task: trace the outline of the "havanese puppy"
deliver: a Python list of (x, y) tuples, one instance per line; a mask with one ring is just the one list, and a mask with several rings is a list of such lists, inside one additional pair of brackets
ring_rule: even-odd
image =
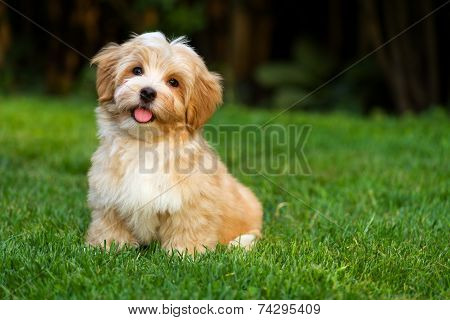
[(169, 42), (162, 33), (154, 32), (136, 36), (121, 45), (112, 43), (105, 47), (93, 58), (92, 63), (97, 65), (97, 88), (99, 104), (96, 111), (100, 144), (92, 158), (92, 166), (88, 174), (89, 182), (88, 202), (92, 212), (92, 219), (87, 235), (88, 244), (110, 247), (113, 242), (118, 246), (147, 244), (157, 239), (165, 249), (193, 253), (215, 248), (217, 244), (239, 245), (248, 249), (260, 235), (262, 223), (262, 206), (252, 191), (233, 178), (202, 137), (201, 129), (223, 99), (219, 75), (208, 70), (200, 56), (181, 38)]

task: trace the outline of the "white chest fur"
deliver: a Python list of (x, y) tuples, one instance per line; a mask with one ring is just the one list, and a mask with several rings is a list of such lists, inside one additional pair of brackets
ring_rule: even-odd
[(125, 218), (139, 219), (134, 223), (145, 223), (145, 220), (158, 213), (176, 213), (182, 206), (182, 194), (170, 169), (170, 164), (174, 156), (164, 143), (147, 147), (142, 142), (118, 139), (101, 145), (92, 158), (93, 164), (89, 174), (90, 192), (89, 196), (91, 204), (114, 208), (121, 215)]

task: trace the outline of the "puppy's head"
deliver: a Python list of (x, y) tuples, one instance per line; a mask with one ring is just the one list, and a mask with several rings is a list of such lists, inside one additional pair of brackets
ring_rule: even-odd
[(192, 132), (202, 126), (210, 117), (222, 99), (222, 91), (219, 75), (208, 71), (201, 57), (181, 38), (168, 42), (164, 35), (158, 32), (139, 35), (120, 45), (112, 43), (106, 46), (93, 58), (92, 63), (97, 65), (97, 89), (100, 105), (100, 112), (105, 112), (118, 127), (132, 132), (136, 129), (149, 128), (162, 132), (166, 129), (183, 126)]

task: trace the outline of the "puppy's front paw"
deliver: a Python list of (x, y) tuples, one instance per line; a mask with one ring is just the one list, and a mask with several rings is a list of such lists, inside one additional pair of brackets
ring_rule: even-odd
[(195, 244), (187, 245), (180, 245), (164, 244), (163, 242), (162, 247), (169, 252), (174, 253), (179, 253), (180, 255), (187, 254), (192, 255), (196, 253), (202, 253), (207, 252), (205, 251), (209, 249), (206, 246), (202, 245), (193, 245)]
[(94, 214), (100, 218), (93, 219), (90, 225), (87, 233), (86, 240), (87, 244), (94, 246), (98, 246), (109, 250), (114, 242), (116, 248), (122, 248), (126, 245), (135, 247), (139, 246), (139, 243), (130, 231), (127, 226), (112, 209), (108, 211), (94, 211)]
[(110, 250), (112, 246), (113, 246), (119, 249), (123, 249), (125, 247), (135, 247), (135, 248), (139, 246), (139, 243), (130, 239), (112, 239), (114, 238), (106, 239), (90, 239), (88, 238), (86, 242), (88, 245), (93, 246), (100, 247), (103, 249)]

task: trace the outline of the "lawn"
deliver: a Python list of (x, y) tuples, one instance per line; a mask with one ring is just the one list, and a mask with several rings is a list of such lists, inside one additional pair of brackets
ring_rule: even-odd
[[(438, 110), (419, 117), (408, 116), (400, 119), (378, 115), (367, 118), (339, 113), (325, 115), (296, 112), (286, 113), (274, 122), (281, 124), (311, 125), (312, 130), (304, 150), (311, 169), (311, 175), (273, 175), (269, 178), (259, 175), (247, 175), (235, 170), (238, 178), (253, 189), (264, 204), (264, 237), (252, 252), (222, 248), (193, 258), (167, 254), (157, 243), (145, 248), (106, 252), (84, 246), (84, 235), (91, 217), (86, 202), (87, 183), (86, 174), (90, 164), (90, 157), (97, 145), (94, 114), (95, 101), (36, 97), (2, 97), (0, 101), (0, 298), (5, 299), (374, 299), (432, 298), (450, 299), (449, 281), (450, 205), (450, 120), (444, 112)], [(216, 114), (210, 124), (261, 124), (275, 115), (275, 111), (245, 110), (241, 107), (227, 105)], [(215, 148), (229, 165), (236, 161), (219, 143)]]

